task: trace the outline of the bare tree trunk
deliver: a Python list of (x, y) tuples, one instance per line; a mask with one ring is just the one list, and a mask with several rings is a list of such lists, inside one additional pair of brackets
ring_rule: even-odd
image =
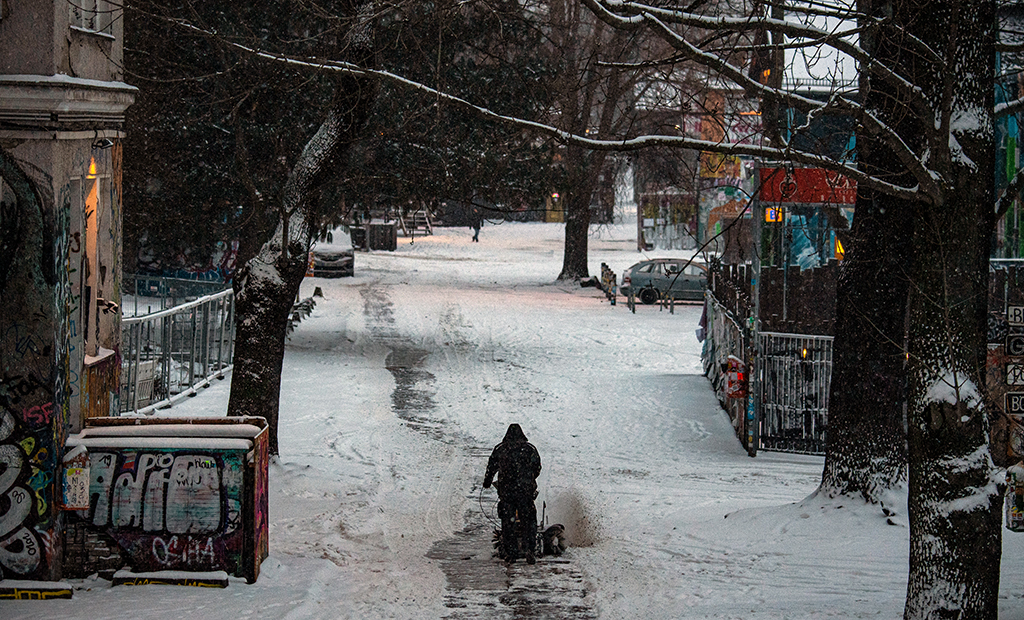
[(589, 202), (590, 196), (583, 196), (581, 192), (574, 192), (569, 194), (566, 204), (565, 229), (565, 237), (562, 269), (557, 280), (578, 280), (589, 277), (588, 260), (588, 242), (590, 219)]
[(566, 163), (569, 170), (568, 194), (565, 200), (565, 239), (562, 269), (557, 280), (578, 280), (589, 277), (588, 253), (589, 230), (591, 219), (590, 204), (598, 176), (605, 157), (604, 153), (587, 153), (577, 146), (567, 146)]

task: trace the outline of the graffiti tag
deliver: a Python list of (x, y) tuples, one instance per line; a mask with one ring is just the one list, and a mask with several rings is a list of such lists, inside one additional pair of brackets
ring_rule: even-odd
[(25, 576), (39, 567), (42, 555), (41, 544), (36, 533), (27, 526), (33, 514), (35, 493), (20, 481), (30, 467), (21, 446), (11, 441), (16, 421), (9, 411), (0, 409), (0, 506), (5, 508), (0, 515), (0, 567)]

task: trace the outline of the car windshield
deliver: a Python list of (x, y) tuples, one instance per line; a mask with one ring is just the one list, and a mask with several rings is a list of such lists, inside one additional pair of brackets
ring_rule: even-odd
[(345, 227), (338, 227), (328, 232), (325, 236), (326, 237), (316, 241), (314, 249), (327, 252), (348, 250), (353, 247), (352, 241), (349, 233)]

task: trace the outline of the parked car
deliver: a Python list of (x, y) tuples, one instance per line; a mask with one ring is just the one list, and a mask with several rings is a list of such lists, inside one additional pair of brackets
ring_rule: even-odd
[(707, 282), (707, 266), (703, 263), (694, 261), (690, 262), (686, 259), (653, 259), (636, 263), (623, 272), (621, 285), (619, 289), (622, 294), (629, 296), (631, 289), (636, 299), (645, 304), (654, 304), (662, 295), (679, 300), (703, 300)]
[(313, 277), (331, 278), (350, 277), (354, 275), (354, 258), (355, 254), (350, 235), (343, 229), (339, 228), (328, 233), (327, 242), (317, 242), (312, 252), (313, 258)]

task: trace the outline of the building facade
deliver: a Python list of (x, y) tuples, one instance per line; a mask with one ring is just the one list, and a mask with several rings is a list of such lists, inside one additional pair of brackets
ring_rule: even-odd
[(63, 516), (62, 497), (64, 442), (69, 433), (79, 431), (85, 418), (116, 413), (118, 404), (120, 316), (121, 180), (121, 145), (125, 109), (133, 102), (135, 89), (122, 81), (123, 32), (120, 5), (100, 0), (81, 1), (21, 0), (0, 5), (0, 308), (0, 497), (0, 579), (56, 580), (62, 575)]

